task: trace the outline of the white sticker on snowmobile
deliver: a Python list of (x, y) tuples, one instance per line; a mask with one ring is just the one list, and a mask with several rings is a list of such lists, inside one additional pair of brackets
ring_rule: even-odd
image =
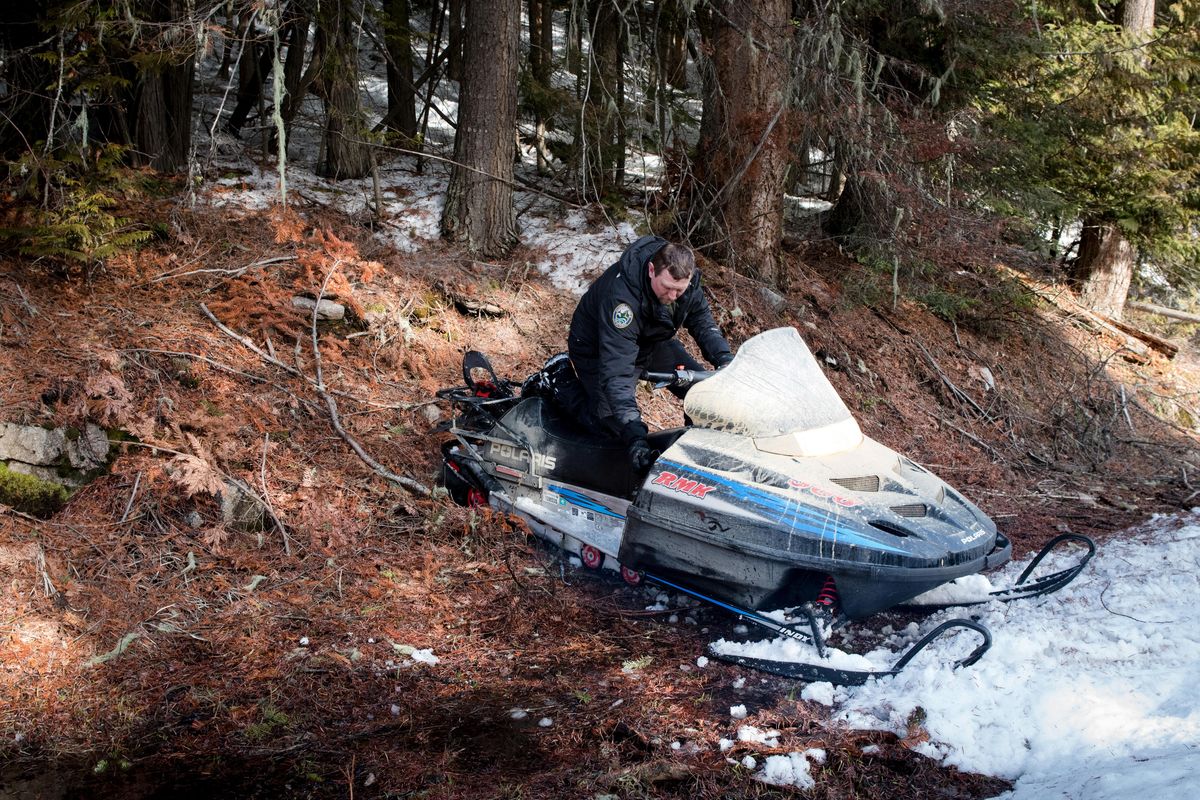
[[(491, 442), (489, 449), (489, 455), (515, 461), (530, 462), (530, 454), (528, 450), (510, 445)], [(549, 456), (539, 453), (533, 453), (533, 468), (541, 468), (547, 471), (552, 471), (556, 466), (556, 456)]]
[(625, 303), (620, 303), (614, 310), (612, 314), (612, 324), (618, 329), (622, 330), (628, 327), (632, 323), (634, 316), (633, 312), (630, 306)]
[(703, 499), (708, 492), (714, 491), (717, 487), (700, 483), (694, 480), (688, 479), (667, 471), (663, 471), (652, 481), (653, 485), (657, 485), (695, 497)]

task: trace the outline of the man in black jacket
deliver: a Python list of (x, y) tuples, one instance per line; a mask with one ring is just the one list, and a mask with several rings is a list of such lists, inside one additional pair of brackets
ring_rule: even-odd
[[(671, 371), (680, 366), (686, 369), (703, 369), (674, 337), (679, 328), (686, 327), (709, 362), (719, 369), (732, 359), (731, 350), (715, 322), (700, 284), (700, 274), (690, 250), (655, 236), (643, 236), (627, 248), (619, 260), (593, 283), (575, 309), (568, 336), (568, 351), (575, 370), (587, 394), (588, 410), (602, 430), (623, 440), (635, 470), (644, 470), (654, 459), (646, 438), (648, 431), (634, 396), (640, 371)], [(683, 390), (672, 390), (682, 398)]]

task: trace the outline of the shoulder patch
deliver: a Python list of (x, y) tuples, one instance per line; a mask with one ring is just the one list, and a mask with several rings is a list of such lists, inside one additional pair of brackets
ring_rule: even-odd
[(622, 330), (628, 327), (632, 322), (634, 318), (634, 314), (630, 306), (626, 303), (619, 303), (612, 312), (612, 323), (615, 328)]

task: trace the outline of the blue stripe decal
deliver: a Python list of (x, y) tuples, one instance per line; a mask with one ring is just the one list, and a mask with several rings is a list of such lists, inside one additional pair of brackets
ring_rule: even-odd
[(883, 543), (870, 537), (836, 526), (836, 515), (754, 487), (750, 485), (711, 473), (693, 466), (667, 460), (661, 458), (655, 466), (667, 467), (697, 476), (707, 483), (716, 483), (725, 489), (734, 500), (754, 505), (770, 514), (776, 515), (779, 522), (787, 524), (792, 528), (831, 538), (834, 542), (854, 546), (861, 546), (904, 555), (907, 551)]
[(550, 485), (548, 489), (552, 492), (560, 495), (570, 502), (581, 507), (594, 511), (598, 513), (618, 519), (625, 519), (623, 515), (618, 514), (599, 503), (595, 500), (579, 492), (562, 487)]

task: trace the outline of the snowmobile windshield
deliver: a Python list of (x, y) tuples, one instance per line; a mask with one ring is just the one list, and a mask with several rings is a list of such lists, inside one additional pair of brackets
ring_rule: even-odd
[(697, 427), (727, 431), (751, 438), (759, 450), (793, 457), (810, 457), (842, 452), (857, 446), (863, 438), (857, 423), (795, 328), (787, 327), (764, 332), (746, 341), (728, 366), (690, 389), (685, 400), (685, 411)]

